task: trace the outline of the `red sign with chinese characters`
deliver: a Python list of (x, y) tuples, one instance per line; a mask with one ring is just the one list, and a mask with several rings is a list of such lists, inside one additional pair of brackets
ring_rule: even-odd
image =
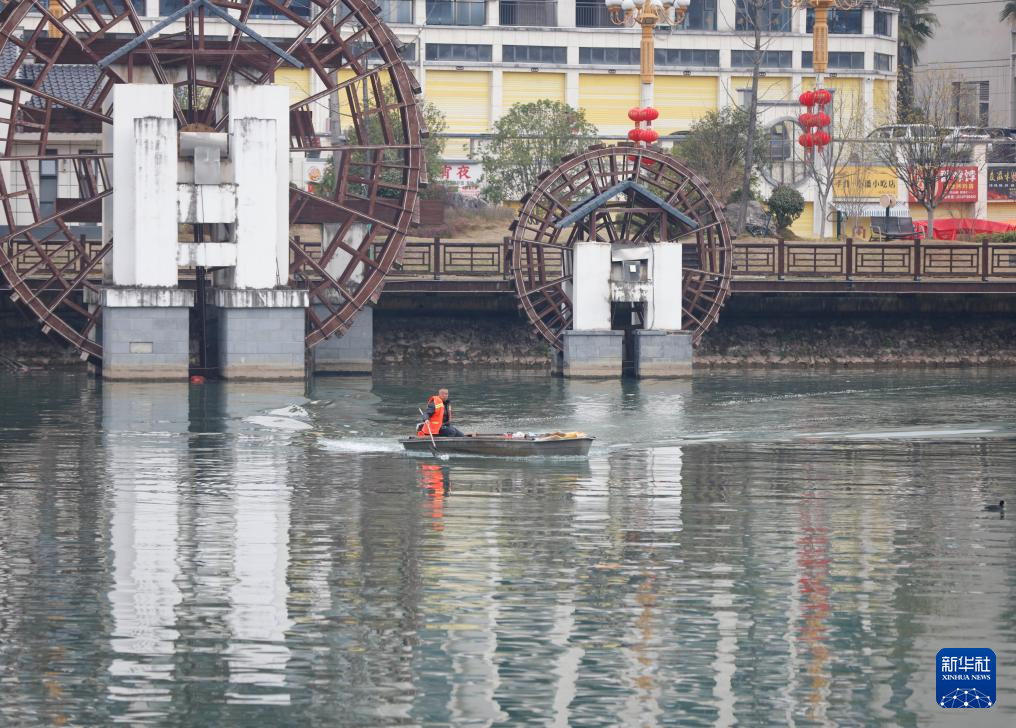
[[(944, 167), (941, 177), (938, 182), (937, 192), (941, 194), (942, 186), (947, 179), (950, 183), (950, 187), (941, 202), (976, 202), (978, 187), (978, 168), (974, 165), (969, 166), (956, 166)], [(909, 202), (917, 202), (912, 193), (909, 197)]]

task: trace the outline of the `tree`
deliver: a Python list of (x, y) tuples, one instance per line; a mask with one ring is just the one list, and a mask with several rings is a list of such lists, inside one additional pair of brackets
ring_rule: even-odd
[(864, 187), (864, 179), (857, 179), (866, 175), (868, 162), (872, 161), (871, 146), (863, 141), (866, 129), (864, 105), (859, 95), (834, 93), (827, 112), (830, 117), (830, 124), (826, 130), (831, 136), (830, 143), (822, 147), (813, 147), (805, 151), (804, 164), (805, 174), (815, 185), (820, 238), (825, 238), (826, 226), (833, 189), (841, 190), (850, 187), (854, 191)]
[[(674, 146), (673, 154), (684, 161), (691, 169), (708, 180), (713, 193), (721, 203), (729, 202), (734, 193), (741, 186), (747, 145), (748, 111), (739, 107), (728, 106), (700, 117), (690, 128), (684, 140)], [(765, 152), (762, 130), (757, 128), (753, 158), (761, 160)]]
[(919, 51), (934, 34), (938, 21), (937, 16), (929, 10), (932, 0), (898, 0), (899, 13), (898, 28), (898, 105), (901, 121), (909, 122), (914, 120), (914, 75), (913, 70), (917, 63)]
[(1016, 0), (1006, 0), (999, 17), (1000, 21), (1012, 20), (1016, 20)]
[(535, 102), (514, 104), (495, 124), (493, 136), (482, 152), (480, 158), (483, 168), (483, 194), (489, 200), (496, 203), (519, 198), (536, 185), (538, 175), (556, 165), (564, 155), (578, 152), (597, 135), (596, 126), (587, 121), (583, 110), (577, 110), (565, 103), (544, 99)]
[(926, 209), (929, 236), (933, 234), (934, 213), (964, 172), (959, 166), (969, 161), (971, 152), (969, 145), (958, 141), (945, 124), (952, 106), (951, 83), (945, 77), (924, 76), (920, 86), (915, 89), (914, 110), (927, 123), (911, 127), (906, 136), (875, 144), (876, 155), (884, 165), (892, 170), (903, 183), (912, 197)]
[[(439, 189), (433, 181), (440, 178), (444, 163), (442, 159), (444, 148), (444, 139), (437, 136), (446, 130), (445, 115), (437, 106), (421, 98), (417, 106), (428, 135), (423, 141), (424, 159), (427, 178), (432, 181), (429, 190)], [(363, 139), (360, 138), (355, 128), (349, 126), (344, 133), (346, 138), (355, 144), (381, 144), (385, 140), (378, 114), (372, 114), (364, 127)], [(321, 180), (315, 187), (315, 193), (330, 196), (335, 189), (335, 159), (341, 152), (336, 152), (328, 162)], [(401, 118), (397, 110), (393, 109), (386, 112), (388, 122), (394, 131), (395, 139), (401, 134)], [(364, 164), (368, 162), (368, 152), (357, 151), (353, 154), (352, 165)], [(383, 98), (385, 105), (394, 104), (395, 100), (393, 87), (385, 86)], [(394, 177), (400, 173), (397, 168), (383, 173), (387, 181), (398, 182)], [(338, 144), (338, 139), (333, 137), (332, 144)], [(424, 196), (431, 194), (424, 190)]]
[(805, 204), (804, 199), (800, 192), (793, 187), (781, 185), (775, 188), (766, 203), (769, 210), (774, 216), (778, 231), (788, 228), (803, 212)]
[(752, 61), (751, 86), (749, 104), (747, 111), (747, 125), (740, 201), (735, 234), (742, 234), (747, 223), (748, 203), (751, 196), (752, 175), (755, 164), (755, 153), (758, 123), (758, 97), (759, 75), (767, 42), (763, 44), (763, 33), (782, 29), (773, 27), (773, 5), (780, 0), (740, 0), (737, 4), (737, 12), (742, 25), (752, 31), (751, 57)]

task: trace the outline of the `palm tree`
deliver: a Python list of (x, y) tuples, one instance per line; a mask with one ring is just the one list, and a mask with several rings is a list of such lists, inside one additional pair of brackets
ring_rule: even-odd
[(1016, 0), (1006, 0), (1006, 1), (1000, 14), (1000, 21), (1005, 21), (1011, 19), (1016, 20)]
[[(899, 13), (898, 30), (898, 103), (901, 121), (914, 116), (913, 68), (918, 60), (918, 52), (934, 34), (938, 21), (937, 16), (928, 9), (932, 0), (898, 0)], [(1013, 5), (1016, 12), (1016, 0), (1006, 0), (1006, 6)]]

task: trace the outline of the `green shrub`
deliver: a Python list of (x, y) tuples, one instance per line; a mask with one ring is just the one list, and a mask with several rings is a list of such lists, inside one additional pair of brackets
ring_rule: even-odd
[(804, 212), (804, 198), (796, 189), (786, 186), (779, 186), (774, 189), (767, 202), (768, 209), (774, 216), (777, 228), (781, 230), (790, 226)]

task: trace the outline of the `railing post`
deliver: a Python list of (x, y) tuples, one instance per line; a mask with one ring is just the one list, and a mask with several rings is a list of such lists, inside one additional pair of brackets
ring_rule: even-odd
[(433, 270), (433, 279), (436, 280), (440, 279), (442, 264), (441, 258), (442, 254), (440, 242), (440, 238), (436, 235), (433, 239), (432, 266)]
[(913, 265), (914, 271), (914, 281), (920, 281), (922, 272), (923, 253), (921, 244), (921, 240), (919, 236), (915, 236), (913, 240), (914, 244), (913, 249), (913, 257), (914, 261)]
[(845, 275), (847, 282), (853, 279), (853, 248), (854, 242), (852, 237), (847, 236), (845, 240), (844, 263)]
[(777, 241), (777, 261), (776, 259), (777, 269), (776, 271), (778, 280), (783, 280), (785, 273), (785, 254), (784, 239), (778, 236)]
[(982, 242), (981, 259), (981, 264), (982, 280), (984, 281), (988, 280), (990, 269), (990, 244), (986, 237)]

